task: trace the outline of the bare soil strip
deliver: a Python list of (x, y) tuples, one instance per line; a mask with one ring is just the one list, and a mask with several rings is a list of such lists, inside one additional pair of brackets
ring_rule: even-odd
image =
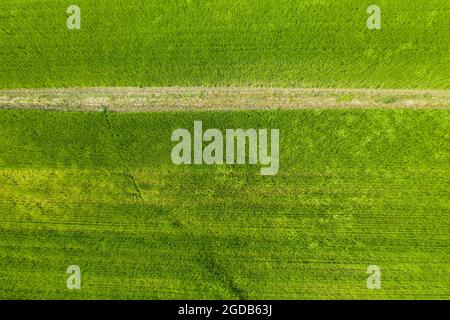
[(37, 109), (67, 111), (99, 111), (106, 110), (116, 112), (190, 111), (199, 110), (230, 110), (253, 109), (332, 109), (355, 108), (361, 109), (392, 108), (419, 109), (450, 109), (450, 90), (445, 91), (435, 90), (400, 90), (366, 89), (272, 88), (239, 88), (235, 87), (225, 88), (191, 87), (187, 88), (179, 87), (143, 88), (123, 87), (108, 87), (103, 88), (74, 88), (52, 89), (16, 89), (0, 90), (0, 109)]

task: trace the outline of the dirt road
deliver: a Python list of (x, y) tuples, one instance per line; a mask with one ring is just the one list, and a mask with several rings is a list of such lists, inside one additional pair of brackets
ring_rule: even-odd
[(264, 109), (305, 109), (364, 108), (450, 109), (450, 91), (424, 90), (349, 89), (342, 89), (248, 88), (216, 88), (196, 87), (188, 88), (176, 87), (154, 88), (109, 88), (75, 88), (53, 89), (30, 89), (0, 90), (0, 108), (39, 109), (67, 111), (100, 111), (106, 109), (113, 112), (137, 112), (170, 111)]

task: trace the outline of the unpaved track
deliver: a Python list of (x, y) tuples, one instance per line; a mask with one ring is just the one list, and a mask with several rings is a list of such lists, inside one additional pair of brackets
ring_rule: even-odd
[(374, 89), (338, 89), (262, 88), (239, 88), (235, 87), (223, 88), (191, 87), (187, 88), (179, 87), (141, 88), (125, 87), (106, 87), (100, 88), (30, 89), (16, 89), (0, 90), (0, 109), (38, 109), (68, 111), (97, 111), (106, 110), (116, 112), (186, 111), (201, 110), (230, 110), (253, 109), (330, 109), (353, 108), (383, 108), (428, 109), (450, 109), (450, 90), (445, 91), (435, 90), (396, 90)]

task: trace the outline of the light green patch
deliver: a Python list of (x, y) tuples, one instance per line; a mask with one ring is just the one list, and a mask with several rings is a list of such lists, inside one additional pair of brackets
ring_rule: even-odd
[[(446, 110), (325, 110), (162, 113), (131, 114), (125, 113), (60, 113), (56, 112), (3, 110), (0, 114), (0, 297), (4, 299), (282, 299), (447, 299), (450, 282), (449, 252), (450, 178), (450, 154), (448, 139), (450, 112)], [(202, 119), (205, 128), (280, 128), (280, 172), (277, 176), (261, 177), (256, 166), (174, 166), (170, 159), (172, 131), (178, 128), (192, 129), (194, 120)], [(82, 290), (69, 291), (66, 287), (66, 267), (79, 264), (82, 272)], [(382, 269), (382, 290), (368, 290), (366, 268), (374, 263)]]

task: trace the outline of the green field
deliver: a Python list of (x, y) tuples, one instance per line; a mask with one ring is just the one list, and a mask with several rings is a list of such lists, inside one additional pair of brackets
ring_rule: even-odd
[[(0, 0), (0, 299), (450, 299), (450, 2), (441, 0), (214, 0)], [(260, 165), (176, 165), (171, 162), (172, 132), (182, 127), (192, 131), (195, 120), (202, 121), (205, 129), (280, 129), (280, 167), (277, 176), (260, 176)], [(367, 7), (376, 3), (382, 10), (381, 30), (367, 29)], [(81, 7), (81, 30), (67, 30), (67, 6), (74, 4)], [(68, 265), (81, 267), (81, 290), (69, 290), (66, 285)], [(381, 290), (367, 288), (367, 268), (373, 264), (381, 268)]]
[[(450, 2), (441, 0), (338, 0), (305, 0), (217, 0), (213, 1), (197, 0), (95, 0), (0, 0), (0, 88), (33, 87), (136, 86), (215, 86), (336, 87), (431, 88), (450, 89)], [(382, 8), (382, 29), (370, 31), (366, 28), (367, 7), (375, 2)], [(81, 30), (68, 30), (66, 26), (66, 8), (73, 3), (81, 7)]]
[[(450, 282), (449, 230), (450, 226), (450, 157), (449, 148), (450, 110), (323, 110), (157, 113), (71, 113), (9, 110), (0, 113), (0, 298), (140, 298), (161, 299), (205, 298), (258, 299), (355, 298), (448, 298)], [(280, 128), (280, 170), (277, 176), (263, 177), (255, 166), (174, 166), (170, 159), (172, 131), (178, 128), (192, 129), (193, 121), (202, 119), (205, 128)], [(79, 265), (82, 272), (82, 289), (71, 291), (66, 288), (66, 267), (72, 264)], [(382, 290), (368, 290), (366, 268), (373, 263), (382, 269)]]

